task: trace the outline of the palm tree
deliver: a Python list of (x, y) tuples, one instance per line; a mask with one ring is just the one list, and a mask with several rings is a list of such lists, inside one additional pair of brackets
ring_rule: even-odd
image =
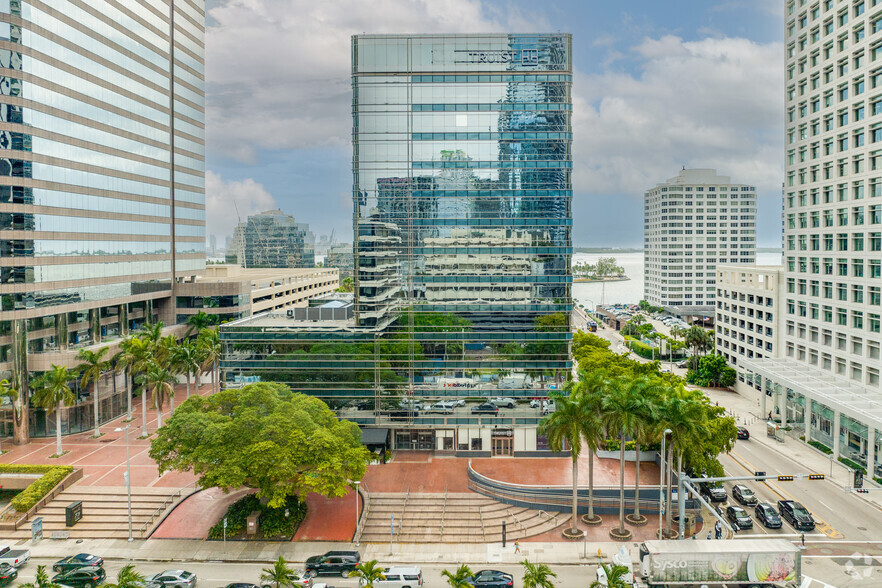
[(358, 563), (354, 570), (350, 572), (349, 576), (359, 578), (359, 586), (362, 588), (374, 588), (374, 583), (386, 579), (383, 568), (379, 566), (376, 559)]
[(136, 346), (135, 341), (141, 341), (134, 337), (126, 337), (119, 344), (120, 351), (112, 357), (115, 373), (123, 372), (126, 381), (127, 403), (127, 421), (133, 420), (132, 415), (132, 368), (138, 359), (138, 355), (134, 352)]
[(523, 588), (554, 588), (554, 584), (551, 578), (556, 578), (557, 574), (551, 571), (548, 565), (540, 563), (534, 564), (525, 559), (519, 563), (524, 567)]
[(146, 388), (151, 392), (153, 403), (157, 410), (157, 428), (162, 428), (162, 410), (166, 397), (170, 398), (174, 396), (174, 384), (176, 380), (173, 374), (167, 369), (151, 361), (147, 366), (144, 378)]
[(664, 429), (660, 424), (658, 408), (663, 390), (662, 384), (658, 382), (649, 389), (644, 391), (636, 416), (636, 427), (633, 433), (635, 444), (636, 457), (635, 464), (635, 487), (634, 512), (626, 517), (630, 523), (641, 525), (646, 523), (646, 518), (640, 514), (640, 459), (641, 445), (652, 443), (660, 440)]
[(99, 424), (99, 382), (103, 373), (111, 368), (111, 362), (103, 357), (109, 352), (109, 347), (104, 347), (94, 351), (87, 349), (81, 349), (78, 351), (77, 358), (81, 362), (76, 369), (81, 375), (80, 384), (85, 389), (91, 381), (94, 412), (94, 437), (101, 436)]
[(34, 404), (43, 408), (50, 414), (54, 411), (56, 415), (56, 438), (57, 444), (56, 455), (62, 455), (61, 415), (60, 410), (64, 404), (71, 405), (77, 400), (68, 383), (75, 376), (64, 366), (58, 366), (53, 364), (50, 371), (44, 373), (37, 379), (37, 387), (33, 398)]
[(453, 588), (471, 588), (472, 584), (468, 582), (474, 575), (468, 564), (461, 564), (454, 573), (447, 570), (442, 570), (441, 574), (446, 580), (449, 586)]
[(189, 337), (194, 332), (200, 332), (204, 329), (213, 325), (216, 321), (216, 317), (208, 314), (201, 310), (194, 315), (190, 315), (187, 319), (186, 323), (189, 327), (186, 334)]
[(202, 366), (202, 373), (211, 371), (212, 392), (216, 392), (216, 372), (221, 353), (221, 346), (218, 333), (215, 329), (203, 329), (200, 333), (197, 340), (201, 349), (203, 361)]
[(293, 582), (294, 570), (288, 566), (286, 560), (280, 555), (271, 568), (263, 568), (260, 578), (261, 582), (265, 582), (270, 584), (277, 588), (288, 587), (293, 586)]
[(647, 321), (643, 314), (637, 314), (628, 322), (633, 322), (635, 326), (639, 326)]
[[(17, 405), (19, 397), (19, 393), (15, 385), (5, 378), (0, 381), (0, 400), (4, 399), (8, 399), (12, 405), (13, 409), (13, 417), (15, 421), (19, 409)], [(0, 447), (0, 454), (2, 454), (2, 447)], [(0, 437), (2, 437), (2, 431), (0, 431)]]
[(137, 572), (133, 564), (128, 564), (121, 569), (117, 575), (117, 583), (104, 583), (102, 588), (142, 588), (146, 585), (144, 575)]
[(161, 338), (164, 325), (162, 321), (158, 321), (158, 322), (150, 324), (149, 323), (142, 326), (139, 336), (147, 341), (151, 349), (156, 345)]
[(631, 435), (635, 428), (636, 419), (635, 414), (639, 408), (640, 399), (636, 389), (645, 383), (646, 377), (632, 379), (626, 376), (622, 376), (612, 381), (606, 393), (601, 400), (601, 416), (608, 432), (617, 432), (619, 437), (620, 449), (620, 488), (619, 529), (609, 531), (617, 539), (630, 537), (630, 532), (625, 528), (624, 503), (625, 451), (626, 435)]
[(20, 588), (61, 588), (61, 585), (52, 581), (46, 571), (46, 565), (38, 565), (34, 582), (26, 583), (20, 585)]
[(565, 536), (574, 538), (583, 535), (577, 525), (578, 499), (578, 460), (582, 447), (582, 427), (587, 415), (586, 404), (573, 392), (569, 397), (556, 393), (553, 397), (556, 406), (556, 410), (543, 418), (539, 425), (539, 433), (546, 436), (551, 450), (557, 452), (563, 451), (565, 445), (569, 445), (572, 459), (572, 477), (573, 483), (572, 506), (572, 519), (571, 528), (564, 531)]
[(600, 402), (607, 385), (607, 377), (605, 372), (601, 370), (593, 372), (590, 377), (583, 377), (574, 386), (581, 401), (585, 403), (584, 416), (582, 424), (582, 435), (589, 451), (588, 488), (588, 513), (582, 517), (583, 523), (590, 525), (599, 525), (602, 521), (601, 517), (594, 514), (594, 496), (593, 492), (594, 474), (594, 461), (596, 453), (607, 436), (600, 415)]
[(199, 372), (200, 368), (200, 359), (198, 355), (198, 351), (194, 342), (188, 340), (184, 340), (173, 349), (172, 358), (177, 372), (186, 375), (186, 394), (188, 399), (190, 395), (190, 386), (191, 376)]
[(132, 373), (132, 378), (136, 384), (140, 384), (142, 403), (142, 436), (146, 437), (149, 433), (147, 423), (147, 398), (144, 374), (147, 366), (153, 359), (149, 341), (143, 337), (131, 337), (128, 341), (125, 354), (132, 356), (129, 360), (129, 368)]
[[(677, 473), (681, 472), (683, 456), (686, 447), (692, 442), (703, 427), (706, 414), (701, 403), (683, 389), (682, 384), (669, 391), (659, 408), (659, 412), (662, 425), (672, 431), (671, 435), (672, 440), (668, 450), (668, 486), (666, 510), (666, 531), (670, 536), (672, 519), (671, 506), (671, 477), (672, 469), (671, 465), (673, 452), (677, 452), (678, 458)], [(678, 496), (678, 500), (684, 499)]]
[(630, 584), (627, 583), (625, 578), (628, 573), (628, 568), (620, 565), (615, 565), (609, 566), (605, 564), (601, 564), (601, 568), (605, 574), (606, 582), (596, 580), (591, 583), (590, 588), (630, 588)]

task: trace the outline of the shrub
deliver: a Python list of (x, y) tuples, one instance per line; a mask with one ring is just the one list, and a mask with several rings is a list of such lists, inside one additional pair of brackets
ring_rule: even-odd
[[(600, 449), (608, 451), (618, 451), (620, 448), (620, 443), (618, 439), (610, 438), (601, 443)], [(658, 451), (661, 445), (657, 444), (651, 444), (641, 445), (641, 451)], [(636, 442), (632, 440), (628, 440), (625, 444), (625, 451), (636, 451)]]
[(832, 449), (822, 443), (814, 440), (810, 440), (808, 444), (813, 447), (819, 450), (828, 455), (830, 455), (833, 453)]
[[(230, 505), (225, 516), (227, 520), (226, 537), (233, 537), (244, 534), (246, 530), (248, 516), (255, 511), (261, 512), (258, 520), (259, 536), (263, 538), (291, 538), (306, 514), (306, 504), (294, 496), (287, 496), (285, 505), (278, 508), (271, 508), (266, 505), (262, 505), (255, 494), (251, 494), (242, 498)], [(208, 539), (222, 539), (224, 535), (223, 518), (209, 530)], [(285, 517), (286, 509), (289, 516)]]
[(840, 462), (854, 470), (859, 471), (865, 475), (866, 475), (866, 469), (862, 466), (856, 462), (844, 457), (839, 457), (838, 460)]
[(44, 474), (12, 498), (11, 503), (14, 509), (20, 513), (26, 512), (52, 491), (52, 489), (74, 471), (73, 466), (0, 464), (0, 473), (23, 473), (27, 474), (38, 473)]

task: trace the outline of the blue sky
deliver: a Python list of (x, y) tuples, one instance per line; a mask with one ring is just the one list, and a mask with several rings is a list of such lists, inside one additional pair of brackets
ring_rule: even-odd
[[(736, 182), (756, 184), (759, 191), (759, 246), (780, 245), (781, 185), (783, 174), (783, 0), (630, 0), (623, 2), (556, 0), (431, 0), (207, 0), (207, 233), (218, 235), (219, 244), (231, 232), (237, 216), (277, 207), (312, 226), (317, 235), (336, 229), (338, 240), (351, 240), (351, 183), (349, 35), (364, 32), (407, 32), (560, 31), (574, 34), (574, 244), (584, 246), (639, 246), (642, 242), (642, 191), (676, 174), (681, 167), (713, 167)], [(605, 216), (617, 222), (596, 222)]]

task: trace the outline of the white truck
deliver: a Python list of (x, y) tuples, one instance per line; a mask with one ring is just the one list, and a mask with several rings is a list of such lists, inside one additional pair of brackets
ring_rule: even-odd
[(7, 564), (15, 568), (19, 568), (28, 562), (30, 558), (30, 554), (29, 550), (13, 550), (7, 545), (0, 545), (0, 564)]
[(725, 540), (654, 540), (641, 543), (639, 553), (639, 575), (643, 585), (653, 588), (685, 586), (706, 586), (710, 588), (757, 588), (798, 586), (802, 580), (801, 569), (801, 550), (788, 540), (770, 538), (766, 539)]

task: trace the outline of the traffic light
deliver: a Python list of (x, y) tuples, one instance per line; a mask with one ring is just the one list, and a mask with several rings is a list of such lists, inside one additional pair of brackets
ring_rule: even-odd
[(869, 493), (869, 490), (867, 489), (861, 488), (857, 488), (854, 490), (858, 493)]
[(864, 474), (860, 471), (856, 470), (852, 473), (854, 474), (853, 486), (856, 488), (863, 488)]
[(781, 475), (777, 476), (777, 481), (792, 481), (794, 480), (794, 476), (790, 475)]
[(825, 475), (821, 474), (809, 474), (808, 477), (809, 480), (823, 480), (825, 479)]

